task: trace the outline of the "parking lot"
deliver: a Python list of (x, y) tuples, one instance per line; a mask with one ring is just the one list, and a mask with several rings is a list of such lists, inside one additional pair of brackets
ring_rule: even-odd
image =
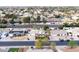
[(65, 29), (61, 30), (59, 29), (55, 30), (51, 30), (51, 33), (50, 40), (56, 41), (63, 40), (73, 40), (71, 39), (75, 40), (79, 40), (79, 37), (76, 35), (79, 35), (78, 32), (79, 34), (79, 28), (72, 28), (74, 29), (70, 29), (64, 30)]

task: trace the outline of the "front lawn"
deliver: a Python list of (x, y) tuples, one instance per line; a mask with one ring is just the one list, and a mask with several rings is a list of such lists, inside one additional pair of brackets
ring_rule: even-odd
[(19, 48), (10, 48), (8, 52), (18, 52)]

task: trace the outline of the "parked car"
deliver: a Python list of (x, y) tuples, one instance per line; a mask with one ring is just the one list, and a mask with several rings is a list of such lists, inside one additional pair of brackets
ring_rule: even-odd
[(14, 35), (12, 36), (20, 36), (24, 35), (28, 33), (28, 31), (10, 31), (9, 33)]
[(8, 36), (8, 32), (2, 32), (0, 36), (3, 37), (7, 37)]

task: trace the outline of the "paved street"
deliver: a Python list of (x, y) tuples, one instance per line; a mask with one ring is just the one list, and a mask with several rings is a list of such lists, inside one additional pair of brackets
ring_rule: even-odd
[[(35, 24), (37, 25), (33, 24), (29, 24), (31, 25), (26, 24), (24, 25), (7, 25), (7, 28), (25, 28), (34, 27), (32, 26), (37, 27), (42, 27), (46, 25), (45, 23), (45, 25), (41, 24)], [(60, 25), (48, 24), (49, 27), (56, 27), (60, 26)]]
[[(34, 46), (35, 44), (35, 42), (33, 41), (8, 41), (6, 42), (0, 42), (0, 46)], [(67, 41), (61, 42), (59, 41), (55, 41), (57, 46), (60, 45), (58, 46), (62, 45), (61, 46), (67, 45)], [(79, 41), (75, 41), (78, 43), (79, 45)], [(51, 41), (50, 41), (48, 42), (53, 42)]]

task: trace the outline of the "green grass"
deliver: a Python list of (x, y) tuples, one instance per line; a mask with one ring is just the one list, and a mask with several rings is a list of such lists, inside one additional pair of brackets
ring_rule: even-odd
[(8, 52), (18, 52), (19, 48), (10, 48)]

